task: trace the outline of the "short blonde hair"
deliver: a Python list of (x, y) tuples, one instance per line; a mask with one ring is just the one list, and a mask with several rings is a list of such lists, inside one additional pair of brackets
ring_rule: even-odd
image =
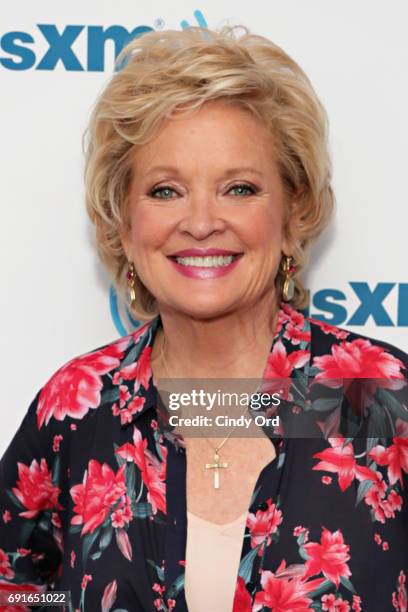
[[(335, 200), (331, 184), (331, 161), (328, 149), (328, 121), (327, 114), (304, 71), (285, 51), (265, 37), (253, 34), (244, 26), (224, 26), (218, 31), (200, 27), (190, 27), (182, 31), (170, 30), (146, 33), (130, 42), (118, 57), (119, 70), (113, 76), (98, 99), (91, 116), (86, 135), (86, 205), (89, 216), (95, 226), (98, 254), (111, 274), (118, 294), (125, 296), (127, 261), (119, 232), (129, 227), (127, 199), (131, 180), (132, 155), (135, 146), (146, 143), (156, 134), (163, 122), (180, 110), (193, 111), (206, 102), (218, 100), (236, 104), (248, 110), (261, 120), (273, 136), (277, 156), (276, 160), (287, 200), (283, 228), (296, 264), (294, 308), (304, 308), (307, 303), (307, 293), (299, 277), (308, 260), (311, 246), (329, 221)], [(157, 314), (156, 299), (137, 277), (136, 284), (136, 302), (130, 312), (139, 319), (150, 319)], [(284, 277), (281, 267), (274, 282), (279, 296), (282, 289)]]

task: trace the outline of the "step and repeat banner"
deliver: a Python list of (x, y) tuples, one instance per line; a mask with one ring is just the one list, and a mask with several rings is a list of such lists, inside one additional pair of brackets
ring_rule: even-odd
[(129, 0), (56, 3), (51, 0), (16, 0), (0, 8), (1, 158), (1, 269), (2, 279), (1, 322), (3, 387), (1, 412), (0, 453), (4, 450), (35, 395), (56, 369), (69, 359), (100, 346), (128, 332), (131, 323), (125, 305), (119, 301), (107, 275), (97, 259), (92, 228), (84, 208), (82, 138), (93, 103), (114, 69), (114, 58), (128, 39), (151, 30), (178, 29), (199, 25), (217, 29), (226, 24), (244, 24), (254, 33), (267, 36), (291, 55), (307, 73), (328, 112), (337, 209), (332, 223), (315, 246), (304, 280), (310, 292), (310, 314), (325, 321), (388, 342), (408, 352), (408, 277), (407, 268), (408, 202), (406, 184), (408, 125), (408, 40), (406, 33), (408, 6), (403, 0), (391, 2), (320, 0), (241, 1), (223, 0), (136, 3)]

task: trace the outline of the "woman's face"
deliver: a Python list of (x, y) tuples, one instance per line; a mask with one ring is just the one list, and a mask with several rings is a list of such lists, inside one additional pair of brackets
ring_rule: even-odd
[(160, 310), (166, 309), (198, 318), (210, 318), (252, 307), (262, 298), (276, 299), (274, 282), (283, 251), (289, 255), (282, 231), (284, 204), (283, 186), (275, 163), (272, 138), (260, 122), (245, 110), (218, 101), (206, 104), (189, 117), (167, 120), (155, 138), (135, 151), (129, 198), (131, 228), (123, 243), (128, 259), (134, 262), (137, 274), (156, 299)]

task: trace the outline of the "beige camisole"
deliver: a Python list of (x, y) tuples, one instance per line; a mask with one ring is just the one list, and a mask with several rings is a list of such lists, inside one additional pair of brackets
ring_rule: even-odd
[(233, 601), (243, 541), (247, 512), (230, 523), (219, 525), (205, 520), (187, 511), (187, 535), (185, 577), (185, 595), (189, 612), (232, 612)]

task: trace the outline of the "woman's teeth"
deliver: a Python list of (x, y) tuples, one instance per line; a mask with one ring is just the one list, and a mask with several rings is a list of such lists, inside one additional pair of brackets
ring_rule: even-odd
[(228, 256), (216, 256), (194, 257), (176, 257), (176, 261), (180, 264), (186, 266), (209, 267), (217, 267), (229, 265), (235, 258), (236, 260), (237, 255), (230, 255)]

